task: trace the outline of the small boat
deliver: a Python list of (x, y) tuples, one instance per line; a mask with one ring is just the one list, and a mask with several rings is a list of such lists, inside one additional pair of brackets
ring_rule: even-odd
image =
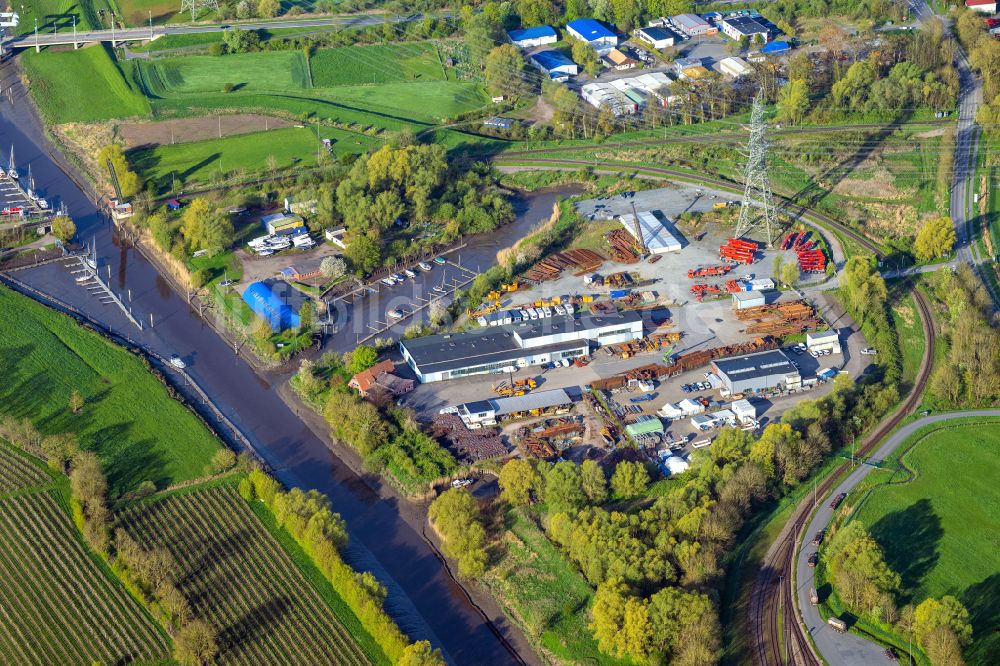
[(435, 257), (434, 262), (440, 265), (446, 264), (446, 260), (442, 257)]
[(439, 285), (432, 288), (432, 292), (433, 291), (437, 293), (442, 294), (446, 292), (445, 288)]
[(269, 256), (274, 254), (274, 250), (273, 250), (269, 248), (263, 248), (257, 252), (258, 256), (264, 257)]
[(386, 316), (390, 319), (397, 319), (401, 318), (405, 315), (402, 310), (398, 308), (391, 310), (386, 312)]
[(49, 210), (50, 207), (46, 199), (42, 198), (38, 198), (37, 200), (37, 204), (41, 210)]
[(432, 270), (432, 266), (429, 264), (425, 262), (421, 262), (417, 265), (421, 270), (426, 272)]
[(382, 283), (388, 286), (393, 286), (395, 285), (395, 281), (390, 277), (380, 279)]
[(409, 269), (404, 269), (404, 274), (409, 278), (415, 278), (417, 274), (413, 271)]
[(187, 366), (182, 359), (177, 355), (175, 354), (170, 356), (169, 362), (172, 366), (178, 369), (183, 369)]
[(90, 280), (92, 276), (88, 273), (84, 273), (79, 275), (75, 278), (75, 283), (84, 283)]
[(19, 179), (20, 176), (16, 168), (14, 158), (14, 148), (12, 144), (9, 162), (9, 168), (7, 174), (11, 179), (15, 180)]
[(405, 280), (404, 279), (401, 275), (397, 274), (394, 274), (391, 276), (396, 282), (401, 283)]

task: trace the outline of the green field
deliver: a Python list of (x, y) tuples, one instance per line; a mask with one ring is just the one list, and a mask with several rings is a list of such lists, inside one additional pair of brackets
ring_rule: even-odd
[(29, 88), (48, 123), (60, 123), (78, 121), (95, 121), (136, 116), (149, 116), (151, 106), (142, 93), (131, 85), (105, 47), (96, 45), (74, 51), (52, 52), (47, 51), (37, 54), (30, 50), (25, 52), (21, 60), (30, 83)]
[(593, 590), (583, 577), (560, 553), (535, 524), (524, 509), (514, 509), (507, 515), (511, 525), (502, 545), (503, 554), (485, 576), (484, 583), (504, 606), (510, 609), (516, 622), (524, 629), (532, 643), (557, 656), (561, 662), (595, 664), (614, 666), (632, 662), (618, 660), (600, 652), (587, 626)]
[(274, 157), (273, 165), (278, 169), (294, 166), (311, 167), (317, 164), (317, 151), (321, 146), (313, 129), (291, 127), (266, 132), (240, 135), (218, 139), (137, 149), (129, 153), (129, 160), (144, 178), (154, 183), (158, 191), (171, 191), (174, 176), (178, 186), (186, 182), (207, 182), (241, 169), (249, 174), (270, 170), (269, 158)]
[(988, 664), (990, 655), (1000, 651), (1000, 528), (1000, 488), (997, 484), (997, 461), (1000, 457), (1000, 420), (989, 423), (975, 422), (941, 428), (920, 439), (902, 458), (902, 463), (914, 474), (912, 480), (876, 487), (866, 500), (857, 515), (884, 549), (887, 563), (902, 576), (905, 601), (918, 603), (925, 598), (950, 594), (960, 599), (970, 611), (975, 632), (974, 644), (968, 657), (970, 663)]
[[(0, 366), (0, 412), (31, 420), (44, 434), (77, 432), (82, 448), (97, 450), (109, 480), (112, 497), (136, 488), (143, 480), (151, 480), (161, 487), (199, 477), (219, 445), (212, 433), (185, 407), (169, 397), (163, 385), (147, 370), (142, 360), (92, 332), (83, 329), (71, 319), (0, 286)], [(67, 403), (74, 389), (84, 397), (85, 404), (80, 414), (72, 414)]]
[[(148, 25), (150, 15), (154, 24), (166, 23), (178, 13), (180, 3), (175, 0), (115, 0), (127, 26), (131, 27)], [(190, 13), (185, 11), (184, 15), (190, 21)]]
[(313, 83), (316, 87), (328, 87), (357, 84), (375, 84), (408, 81), (444, 81), (446, 77), (434, 42), (409, 42), (405, 43), (378, 45), (362, 45), (339, 48), (320, 49), (311, 59)]
[[(119, 521), (137, 540), (169, 549), (181, 569), (179, 589), (190, 602), (195, 617), (204, 619), (219, 631), (219, 664), (247, 663), (328, 664), (357, 665), (388, 662), (330, 586), (319, 578), (306, 579), (290, 557), (230, 483), (181, 492), (133, 506), (122, 513)], [(325, 600), (333, 596), (339, 607)]]
[[(58, 498), (65, 496), (66, 477), (55, 478), (27, 456), (0, 443), (0, 511), (0, 575), (3, 579), (3, 603), (0, 615), (0, 662), (23, 664), (89, 664), (93, 663), (158, 662), (169, 655), (168, 640), (145, 611), (88, 551)], [(17, 488), (17, 494), (5, 494)]]
[(298, 92), (310, 87), (309, 75), (304, 55), (298, 51), (252, 53), (223, 56), (201, 56), (173, 57), (139, 62), (136, 70), (145, 94), (154, 99), (190, 94), (213, 93), (222, 93), (225, 84), (232, 84), (235, 91), (262, 92)]

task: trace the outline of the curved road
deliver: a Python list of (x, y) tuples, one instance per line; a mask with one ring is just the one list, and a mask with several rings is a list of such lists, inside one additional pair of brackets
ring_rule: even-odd
[[(808, 567), (807, 558), (816, 549), (810, 546), (801, 548), (796, 559), (796, 592), (803, 619), (819, 651), (829, 663), (838, 666), (867, 666), (893, 663), (885, 657), (883, 648), (855, 634), (840, 634), (826, 624), (819, 615), (818, 608), (810, 603), (809, 597), (810, 589), (814, 587), (814, 569)], [(1000, 409), (940, 413), (915, 420), (893, 433), (868, 459), (874, 464), (882, 461), (906, 440), (924, 426), (970, 417), (1000, 417)], [(826, 501), (822, 501), (804, 533), (807, 537), (826, 527), (830, 522), (835, 512)], [(832, 494), (849, 493), (876, 467), (868, 464), (861, 464), (840, 485), (833, 489)]]

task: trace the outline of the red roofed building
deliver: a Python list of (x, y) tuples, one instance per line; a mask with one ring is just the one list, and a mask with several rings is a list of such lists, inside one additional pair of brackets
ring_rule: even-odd
[(384, 391), (394, 397), (410, 392), (414, 387), (414, 381), (410, 379), (405, 379), (393, 374), (396, 365), (390, 360), (383, 360), (372, 367), (355, 375), (350, 381), (348, 385), (357, 390), (361, 396), (365, 397), (374, 392)]
[(993, 14), (997, 12), (997, 0), (966, 0), (966, 6), (971, 9), (980, 13)]

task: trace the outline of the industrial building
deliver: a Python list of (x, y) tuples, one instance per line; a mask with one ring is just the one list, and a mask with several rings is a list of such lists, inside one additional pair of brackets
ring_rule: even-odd
[(483, 400), (460, 404), (456, 408), (457, 414), (466, 426), (472, 428), (495, 425), (501, 418), (515, 414), (525, 414), (540, 413), (550, 410), (558, 410), (571, 407), (573, 401), (564, 389), (531, 392), (527, 395)]
[(599, 21), (588, 18), (582, 18), (566, 23), (566, 30), (572, 37), (586, 43), (600, 52), (618, 45), (618, 39), (616, 34)]
[(753, 393), (773, 389), (783, 389), (798, 388), (801, 384), (801, 378), (798, 370), (782, 350), (771, 350), (740, 357), (713, 360), (712, 369), (732, 396), (738, 393)]
[(693, 67), (698, 67), (702, 66), (702, 60), (699, 58), (676, 58), (673, 64), (675, 74), (679, 76), (684, 70)]
[(499, 117), (492, 117), (483, 121), (483, 126), (501, 129), (511, 129), (515, 122), (511, 119)]
[(510, 41), (520, 48), (524, 49), (536, 47), (557, 42), (559, 36), (553, 27), (546, 25), (538, 26), (511, 31), (507, 33)]
[(596, 108), (607, 108), (614, 116), (631, 115), (637, 112), (640, 104), (644, 103), (645, 97), (633, 91), (622, 90), (610, 83), (588, 83), (581, 87), (581, 98)]
[(307, 232), (303, 218), (296, 214), (282, 212), (275, 214), (263, 216), (261, 222), (268, 234), (275, 235), (292, 235)]
[[(638, 212), (638, 220), (643, 242), (651, 254), (661, 254), (681, 251), (682, 245), (680, 241), (653, 212), (647, 211)], [(618, 217), (621, 224), (635, 237), (636, 233), (635, 226), (636, 217), (631, 214), (625, 214)]]
[(743, 59), (735, 57), (728, 57), (723, 59), (719, 63), (719, 68), (721, 72), (735, 79), (741, 78), (750, 74), (753, 72), (753, 67)]
[(639, 28), (635, 33), (638, 38), (650, 44), (656, 49), (661, 49), (671, 47), (682, 41), (682, 37), (678, 35), (668, 28), (659, 26), (647, 26), (649, 27)]
[(568, 77), (577, 75), (579, 71), (578, 65), (560, 51), (550, 49), (546, 49), (533, 54), (528, 58), (533, 64), (541, 70), (549, 75), (551, 79), (562, 82), (568, 80)]
[(762, 17), (739, 16), (722, 19), (718, 24), (724, 34), (737, 41), (745, 37), (751, 43), (758, 39), (762, 43), (767, 43), (776, 32), (771, 23)]
[(702, 35), (716, 35), (719, 30), (697, 14), (687, 13), (671, 17), (673, 24), (686, 34), (692, 37)]
[(243, 293), (242, 298), (258, 316), (266, 320), (273, 331), (278, 332), (288, 328), (297, 328), (300, 324), (298, 309), (304, 299), (300, 292), (296, 291), (287, 282), (266, 280), (251, 283)]
[(632, 437), (638, 437), (646, 435), (659, 434), (663, 435), (664, 427), (662, 422), (658, 417), (650, 415), (644, 415), (636, 418), (634, 422), (626, 426), (626, 432)]
[(732, 294), (732, 305), (734, 309), (738, 310), (762, 306), (766, 304), (766, 298), (762, 291), (746, 291), (742, 292), (737, 292)]
[(836, 330), (830, 330), (822, 332), (810, 332), (806, 333), (806, 346), (808, 351), (829, 351), (835, 354), (840, 354), (842, 351), (839, 336)]
[(498, 373), (590, 354), (591, 348), (637, 340), (643, 338), (643, 323), (640, 313), (627, 311), (616, 314), (555, 317), (505, 326), (490, 327), (470, 332), (429, 336), (400, 341), (400, 352), (421, 383), (427, 383), (478, 374)]
[(756, 409), (747, 399), (740, 399), (729, 404), (729, 408), (734, 414), (739, 422), (744, 424), (754, 422), (757, 416)]

